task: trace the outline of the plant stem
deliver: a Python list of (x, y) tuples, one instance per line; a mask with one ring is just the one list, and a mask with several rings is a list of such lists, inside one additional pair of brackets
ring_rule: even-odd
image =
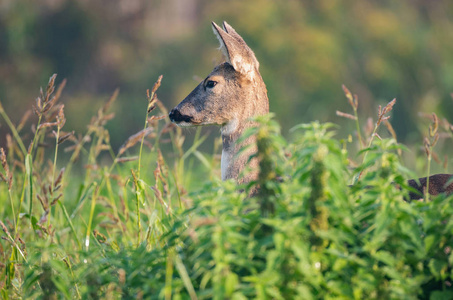
[[(57, 160), (58, 150), (58, 143), (60, 131), (60, 127), (58, 124), (57, 129), (56, 140), (55, 145), (55, 149), (53, 167), (52, 172), (51, 189), (52, 193), (50, 194), (53, 196), (55, 188), (55, 176)], [(48, 225), (50, 225), (52, 209), (52, 207), (49, 207)]]
[[(378, 125), (376, 124), (370, 138), (370, 140), (368, 144), (367, 148), (370, 148), (374, 139), (376, 131), (377, 131)], [(356, 184), (360, 179), (363, 173), (363, 169), (359, 174), (355, 176), (353, 184)], [(365, 152), (362, 162), (362, 165), (365, 162), (368, 152), (369, 151)]]
[(22, 140), (19, 135), (15, 127), (12, 123), (5, 111), (1, 108), (0, 109), (0, 113), (4, 119), (10, 129), (20, 148), (24, 155), (28, 152), (27, 151), (24, 145)]
[(91, 203), (91, 206), (89, 220), (87, 228), (85, 243), (86, 251), (88, 251), (90, 240), (90, 235), (93, 217), (95, 208), (96, 200), (100, 186), (96, 186), (93, 192)]
[(354, 113), (355, 117), (356, 128), (359, 141), (360, 149), (361, 151), (363, 148), (363, 141), (362, 139), (360, 127), (358, 115), (357, 108), (353, 106)]

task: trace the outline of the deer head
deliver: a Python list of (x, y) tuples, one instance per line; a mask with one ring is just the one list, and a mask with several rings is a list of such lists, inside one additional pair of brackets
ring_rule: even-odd
[(213, 124), (222, 126), (222, 131), (233, 132), (244, 124), (249, 117), (259, 114), (264, 114), (268, 112), (268, 101), (266, 89), (259, 71), (259, 64), (252, 50), (248, 47), (243, 39), (231, 26), (224, 22), (222, 30), (217, 24), (212, 23), (214, 32), (220, 42), (220, 47), (227, 61), (219, 65), (176, 107), (171, 111), (169, 116), (172, 121), (181, 127)]

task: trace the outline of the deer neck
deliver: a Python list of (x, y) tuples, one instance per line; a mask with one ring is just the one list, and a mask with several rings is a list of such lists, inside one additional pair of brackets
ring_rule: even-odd
[[(230, 124), (225, 125), (222, 129), (222, 146), (221, 168), (222, 180), (234, 179), (240, 183), (247, 182), (254, 179), (257, 173), (253, 171), (240, 179), (239, 176), (247, 164), (253, 168), (257, 167), (257, 164), (253, 158), (248, 164), (248, 160), (251, 154), (256, 151), (255, 140), (254, 136), (248, 138), (240, 143), (237, 141), (247, 128), (251, 127), (251, 122), (247, 122), (241, 126), (236, 127), (234, 131), (228, 131)], [(245, 151), (238, 155), (239, 151), (245, 146), (251, 146)]]
[[(269, 111), (269, 106), (266, 88), (262, 79), (259, 87), (243, 102), (253, 103), (242, 114), (241, 120), (235, 119), (223, 126), (221, 130), (223, 147), (222, 146), (221, 168), (222, 180), (234, 179), (239, 183), (246, 183), (257, 179), (258, 173), (258, 161), (255, 157), (249, 160), (250, 156), (256, 152), (256, 139), (254, 135), (251, 136), (239, 143), (238, 140), (245, 131), (254, 125), (250, 118), (257, 115), (266, 115)], [(246, 166), (250, 167), (251, 171), (240, 178), (238, 177)], [(238, 154), (240, 150), (245, 147), (248, 149)]]

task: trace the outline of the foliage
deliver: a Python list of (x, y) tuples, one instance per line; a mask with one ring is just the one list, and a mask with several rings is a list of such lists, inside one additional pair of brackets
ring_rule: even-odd
[[(244, 135), (256, 134), (261, 171), (258, 182), (238, 187), (234, 182), (202, 179), (202, 187), (194, 188), (191, 178), (203, 178), (203, 168), (216, 169), (219, 161), (196, 150), (205, 139), (198, 134), (194, 144), (187, 152), (182, 151), (183, 135), (163, 116), (168, 113), (156, 95), (161, 77), (147, 95), (145, 125), (143, 130), (127, 139), (116, 155), (113, 151), (105, 125), (114, 117), (110, 110), (117, 92), (98, 110), (83, 135), (64, 132), (64, 110), (58, 99), (65, 82), (57, 88), (55, 74), (36, 101), (35, 112), (39, 118), (30, 147), (23, 146), (22, 131), (10, 123), (13, 136), (9, 137), (7, 151), (0, 153), (2, 166), (0, 192), (2, 238), (1, 243), (1, 292), (4, 299), (100, 298), (153, 299), (267, 298), (280, 299), (327, 299), (448, 298), (452, 296), (453, 197), (438, 196), (426, 201), (406, 202), (407, 189), (405, 183), (409, 171), (401, 165), (399, 152), (402, 148), (395, 140), (377, 138), (378, 123), (386, 121), (386, 115), (392, 108), (392, 102), (379, 111), (378, 122), (364, 149), (362, 140), (358, 141), (363, 161), (353, 168), (344, 143), (335, 139), (334, 125), (315, 122), (294, 127), (289, 141), (281, 136), (278, 123), (269, 116), (258, 117), (255, 121), (260, 125)], [(58, 168), (58, 155), (64, 142), (73, 155), (63, 168)], [(46, 161), (43, 145), (52, 142), (54, 158)], [(163, 155), (159, 148), (168, 142), (173, 148), (172, 154)], [(110, 163), (101, 162), (101, 152), (111, 153)], [(255, 197), (247, 196), (257, 183), (261, 186)], [(85, 164), (84, 175), (72, 167), (77, 164)], [(7, 114), (0, 105), (1, 116), (6, 120)], [(136, 157), (133, 150), (138, 144), (140, 149)], [(345, 88), (346, 97), (353, 95)]]

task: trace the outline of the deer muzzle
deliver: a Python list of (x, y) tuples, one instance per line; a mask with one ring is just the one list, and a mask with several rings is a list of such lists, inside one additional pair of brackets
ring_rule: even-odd
[(176, 124), (185, 123), (191, 124), (194, 123), (193, 120), (193, 116), (183, 113), (185, 112), (182, 113), (178, 107), (176, 107), (172, 109), (169, 114), (170, 121)]

